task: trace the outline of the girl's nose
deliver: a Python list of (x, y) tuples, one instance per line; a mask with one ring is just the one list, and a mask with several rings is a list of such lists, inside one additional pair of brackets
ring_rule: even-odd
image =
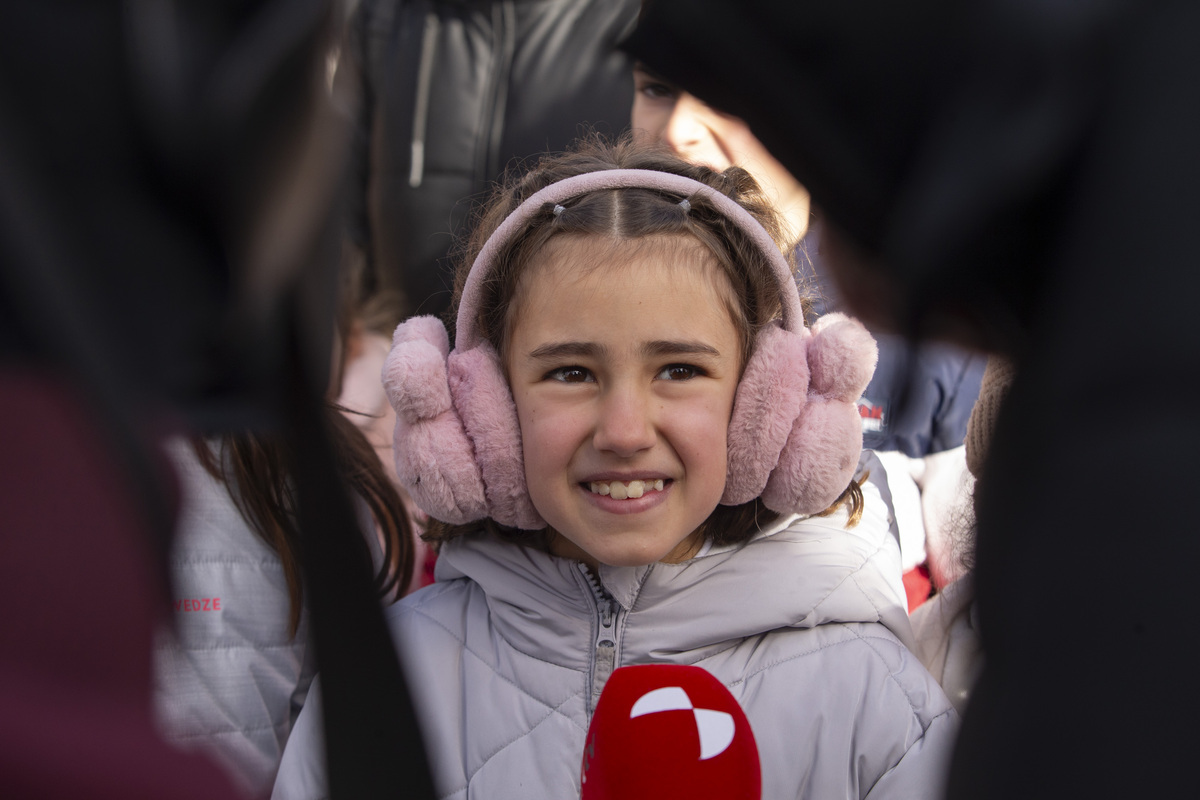
[(606, 392), (600, 399), (593, 442), (597, 450), (612, 453), (623, 458), (627, 458), (652, 447), (658, 438), (652, 418), (653, 403), (647, 392), (629, 388), (614, 388)]

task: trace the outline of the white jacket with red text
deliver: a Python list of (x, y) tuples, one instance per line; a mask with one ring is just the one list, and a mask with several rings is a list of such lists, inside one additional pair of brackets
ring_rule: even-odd
[(202, 748), (215, 757), (250, 797), (265, 797), (270, 791), (285, 743), (306, 696), (315, 671), (315, 659), (308, 637), (307, 613), (302, 615), (295, 637), (289, 631), (290, 600), (280, 557), (257, 535), (241, 515), (225, 486), (206, 471), (187, 442), (176, 440), (168, 448), (180, 481), (181, 507), (169, 561), (172, 584), (172, 629), (162, 631), (155, 648), (155, 712), (166, 739), (182, 747)]

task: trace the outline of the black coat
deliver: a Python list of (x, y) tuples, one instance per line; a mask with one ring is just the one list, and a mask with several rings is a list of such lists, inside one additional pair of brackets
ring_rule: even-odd
[(449, 305), (453, 280), (448, 258), (455, 236), (464, 232), (474, 206), (506, 169), (545, 152), (563, 150), (589, 126), (613, 135), (628, 127), (633, 96), (632, 62), (615, 44), (633, 28), (639, 0), (362, 0), (350, 37), (349, 53), (361, 80), (361, 106), (356, 128), (351, 195), (350, 233), (368, 259), (365, 290), (388, 328), (412, 313), (441, 314)]

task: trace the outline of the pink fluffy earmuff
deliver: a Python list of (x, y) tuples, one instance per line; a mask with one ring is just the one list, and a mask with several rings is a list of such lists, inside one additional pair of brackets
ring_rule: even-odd
[(495, 348), (478, 335), (476, 323), (482, 292), (499, 254), (532, 217), (553, 206), (594, 191), (629, 188), (658, 190), (685, 198), (701, 196), (738, 227), (765, 253), (779, 284), (783, 319), (766, 326), (759, 334), (737, 391), (728, 436), (728, 473), (722, 504), (735, 506), (761, 496), (766, 507), (781, 513), (815, 514), (829, 507), (843, 492), (854, 475), (862, 445), (861, 422), (856, 402), (872, 375), (877, 355), (875, 341), (860, 323), (841, 314), (828, 314), (806, 329), (798, 291), (786, 259), (765, 229), (735, 201), (706, 185), (682, 176), (650, 170), (611, 169), (570, 177), (539, 190), (512, 212), (490, 237), (471, 267), (458, 309), (456, 348), (451, 352), (445, 327), (434, 316), (414, 317), (398, 326), (381, 377), (395, 412), (394, 455), (398, 477), (420, 508), (435, 519), (456, 525), (490, 517), (502, 525), (529, 530), (546, 527), (530, 499), (526, 485), (517, 411)]

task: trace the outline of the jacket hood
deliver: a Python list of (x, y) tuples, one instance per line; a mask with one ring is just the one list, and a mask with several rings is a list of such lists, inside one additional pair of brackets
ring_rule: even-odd
[[(900, 553), (882, 497), (870, 480), (863, 486), (866, 508), (860, 524), (848, 529), (844, 510), (824, 518), (787, 517), (742, 545), (717, 547), (684, 563), (624, 567), (600, 566), (599, 582), (624, 613), (622, 663), (657, 661), (689, 664), (744, 638), (787, 627), (809, 628), (828, 623), (881, 622), (908, 646), (912, 641), (901, 580)], [(446, 543), (439, 558), (436, 572), (439, 582), (467, 577), (478, 583), (487, 596), (494, 623), (514, 646), (528, 653), (544, 649), (548, 630), (558, 644), (554, 660), (565, 665), (587, 661), (589, 628), (579, 623), (595, 615), (596, 602), (582, 563), (480, 534)]]

